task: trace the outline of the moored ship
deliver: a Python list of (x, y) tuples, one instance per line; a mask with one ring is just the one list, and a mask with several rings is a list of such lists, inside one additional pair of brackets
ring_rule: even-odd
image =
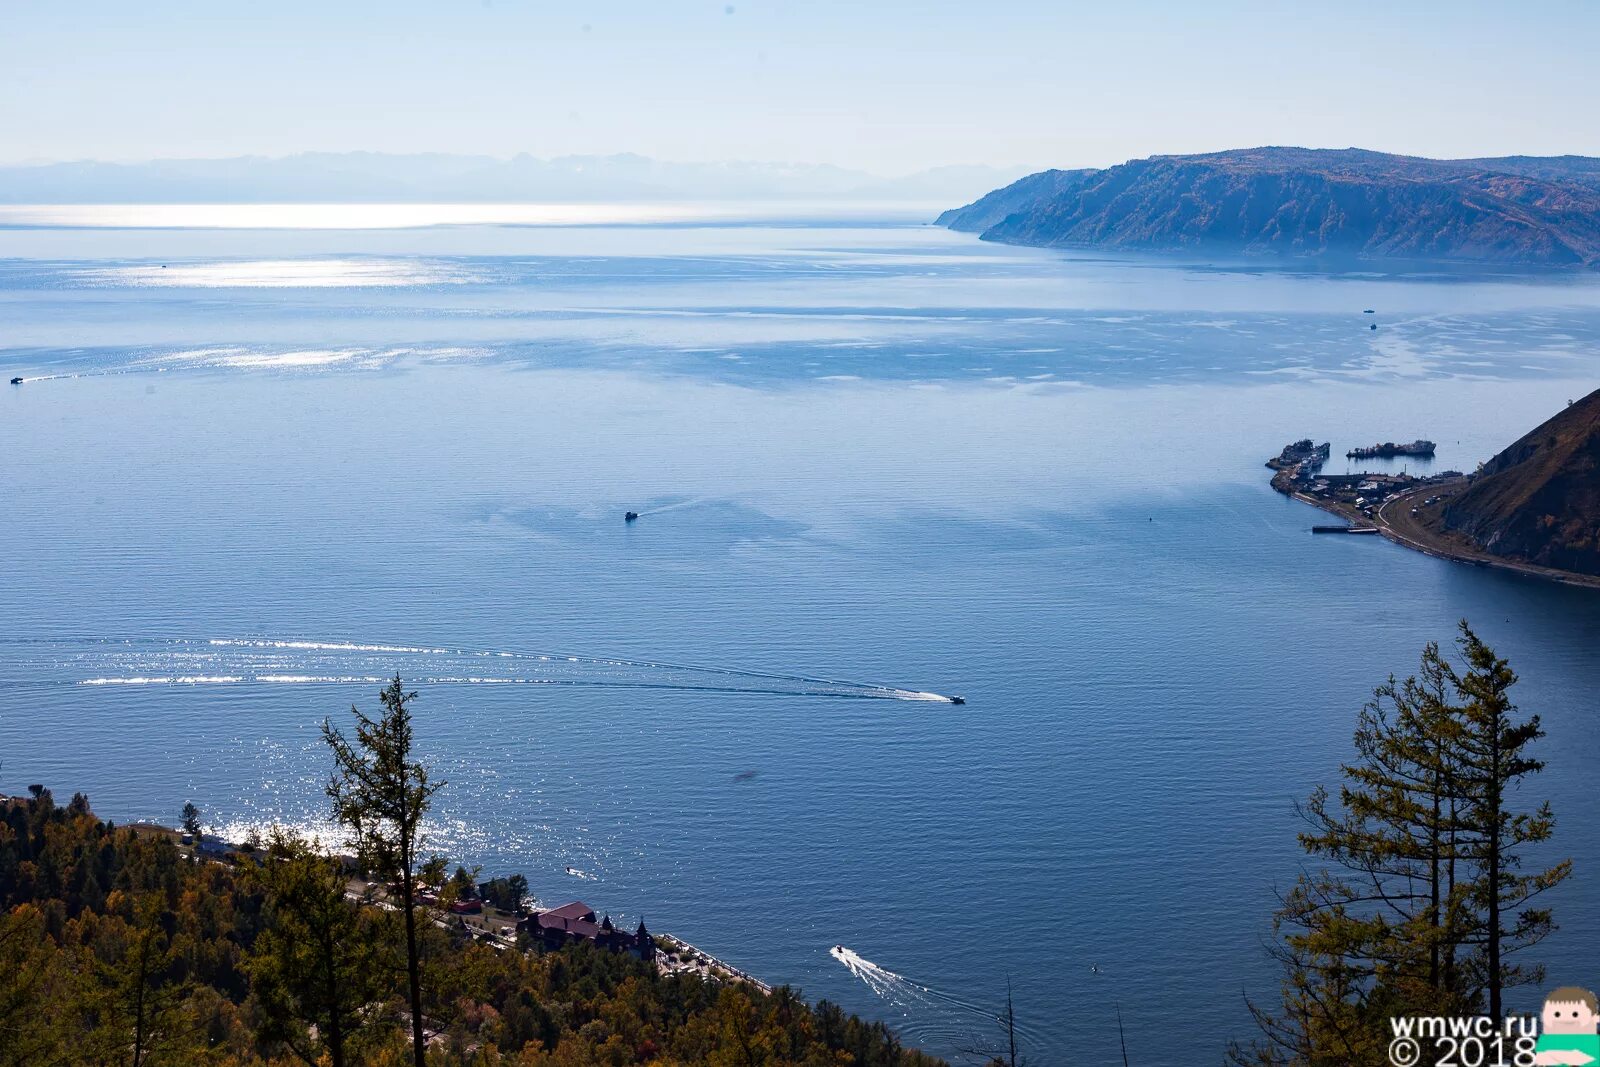
[(1393, 442), (1386, 442), (1368, 447), (1353, 449), (1346, 453), (1347, 458), (1365, 459), (1370, 458), (1393, 458), (1399, 456), (1432, 457), (1435, 453), (1435, 442), (1419, 439), (1405, 444), (1397, 444)]

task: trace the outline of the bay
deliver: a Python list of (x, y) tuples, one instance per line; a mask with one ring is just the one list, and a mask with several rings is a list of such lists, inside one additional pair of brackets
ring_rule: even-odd
[[(1576, 875), (1551, 896), (1561, 930), (1538, 950), (1556, 979), (1583, 984), (1598, 947), (1594, 774), (1600, 597), (1417, 555), (1376, 539), (1311, 538), (1316, 512), (1271, 493), (1262, 461), (1301, 435), (1348, 446), (1425, 436), (1440, 442), (1436, 467), (1467, 469), (1596, 384), (1600, 287), (1583, 275), (1340, 274), (997, 247), (922, 224), (915, 213), (604, 212), (588, 224), (547, 226), (548, 215), (406, 217), (353, 229), (260, 224), (259, 205), (244, 226), (164, 213), (157, 228), (94, 215), (33, 215), (0, 228), (0, 362), (27, 381), (0, 394), (0, 789), (84, 790), (104, 816), (172, 822), (190, 798), (233, 837), (276, 820), (313, 826), (323, 808), (321, 720), (375, 704), (376, 679), (398, 669), (418, 681), (419, 748), (448, 782), (431, 829), (436, 848), (489, 874), (522, 870), (546, 905), (579, 898), (617, 918), (676, 933), (745, 970), (896, 1024), (911, 1042), (946, 1056), (984, 1034), (1009, 977), (1039, 1062), (1113, 1059), (1119, 1005), (1134, 1060), (1194, 1062), (1251, 1033), (1243, 996), (1270, 998), (1277, 980), (1263, 949), (1274, 895), (1298, 870), (1293, 801), (1335, 776), (1369, 690), (1467, 617), (1523, 675), (1522, 704), (1545, 717), (1547, 767), (1518, 800), (1551, 799), (1560, 821), (1549, 856), (1574, 856)], [(838, 943), (876, 965), (867, 982), (829, 955)]]

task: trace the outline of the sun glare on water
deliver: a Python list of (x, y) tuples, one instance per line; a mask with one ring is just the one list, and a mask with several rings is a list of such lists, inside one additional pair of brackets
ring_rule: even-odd
[(153, 264), (92, 270), (83, 273), (84, 280), (93, 285), (194, 288), (326, 288), (395, 287), (463, 283), (473, 280), (468, 272), (441, 265), (411, 261), (372, 259), (308, 259), (304, 260), (270, 260), (163, 265)]

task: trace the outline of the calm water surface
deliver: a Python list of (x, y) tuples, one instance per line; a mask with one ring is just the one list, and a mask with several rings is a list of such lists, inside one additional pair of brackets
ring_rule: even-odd
[[(138, 230), (118, 216), (13, 218), (0, 233), (0, 363), (29, 382), (0, 393), (0, 514), (7, 559), (0, 595), (0, 789), (85, 790), (104, 815), (171, 822), (191, 797), (233, 835), (272, 821), (313, 822), (322, 808), (321, 718), (374, 702), (375, 678), (397, 669), (419, 680), (419, 747), (448, 782), (432, 827), (437, 847), (490, 873), (521, 869), (547, 905), (571, 899), (684, 936), (742, 968), (897, 1023), (909, 1039), (944, 1055), (969, 1042), (1010, 977), (1039, 1062), (1112, 1060), (1120, 1003), (1134, 1062), (1209, 1062), (1250, 1029), (1242, 995), (1270, 997), (1277, 983), (1262, 950), (1274, 894), (1298, 870), (1291, 802), (1338, 772), (1356, 711), (1372, 687), (1465, 615), (1523, 672), (1522, 703), (1545, 717), (1549, 766), (1526, 799), (1551, 798), (1576, 875), (1552, 900), (1562, 928), (1542, 950), (1556, 980), (1593, 984), (1600, 949), (1595, 693), (1600, 596), (1432, 560), (1379, 541), (1308, 536), (1316, 514), (1269, 491), (1261, 461), (1295, 436), (1351, 445), (1426, 435), (1441, 443), (1437, 466), (1468, 468), (1599, 382), (1600, 290), (1589, 278), (1312, 275), (1008, 249), (899, 219), (736, 224), (724, 218), (570, 227), (484, 222), (385, 229), (219, 228), (211, 216)], [(864, 982), (828, 955), (838, 942), (885, 969)]]

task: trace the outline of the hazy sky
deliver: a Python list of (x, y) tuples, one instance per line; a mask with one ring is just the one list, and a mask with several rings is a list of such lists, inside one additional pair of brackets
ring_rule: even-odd
[(1273, 143), (1365, 147), (1440, 156), (1521, 153), (1600, 153), (1600, 3), (1220, 3), (885, 0), (596, 0), (588, 4), (526, 0), (193, 0), (0, 0), (0, 159), (135, 159), (360, 149), (552, 156), (626, 151), (677, 160), (753, 159), (835, 163), (891, 174), (944, 163), (1099, 165), (1137, 156)]

